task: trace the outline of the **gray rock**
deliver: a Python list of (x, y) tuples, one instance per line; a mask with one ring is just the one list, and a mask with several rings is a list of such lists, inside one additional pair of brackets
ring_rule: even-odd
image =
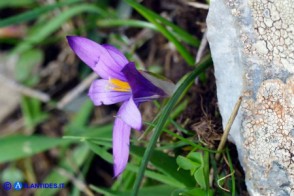
[(220, 111), (223, 119), (223, 126), (225, 126), (239, 96), (243, 96), (241, 107), (230, 132), (230, 140), (236, 144), (239, 154), (239, 158), (245, 171), (247, 188), (251, 195), (294, 195), (294, 75), (294, 0), (211, 0), (207, 21), (209, 42), (215, 67), (215, 72), (217, 87), (217, 93)]

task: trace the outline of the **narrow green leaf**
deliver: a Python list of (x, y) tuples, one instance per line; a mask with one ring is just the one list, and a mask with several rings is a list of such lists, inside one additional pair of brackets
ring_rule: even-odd
[(214, 191), (210, 189), (209, 190), (205, 190), (200, 188), (195, 188), (191, 189), (179, 189), (173, 192), (172, 196), (180, 196), (178, 195), (185, 196), (212, 196), (214, 195)]
[(24, 118), (24, 120), (26, 127), (30, 129), (34, 127), (34, 123), (33, 116), (32, 111), (31, 113), (30, 101), (28, 97), (23, 96), (21, 99), (21, 108), (22, 114)]
[(124, 26), (133, 27), (144, 28), (148, 28), (157, 31), (157, 29), (155, 25), (151, 23), (139, 20), (129, 19), (100, 19), (102, 20), (98, 20), (96, 24), (100, 27), (119, 27)]
[(94, 107), (93, 103), (88, 99), (87, 98), (80, 108), (80, 110), (76, 113), (74, 117), (71, 121), (66, 127), (65, 129), (68, 134), (70, 134), (71, 133), (67, 131), (74, 129), (78, 127), (84, 127), (87, 123), (89, 120), (91, 114), (92, 114)]
[[(146, 187), (142, 188), (139, 193), (139, 196), (148, 196), (163, 195), (161, 196), (166, 195), (171, 195), (171, 194), (175, 189), (176, 188), (165, 185), (156, 185), (158, 186), (154, 186)], [(127, 196), (128, 196), (132, 193), (129, 191), (124, 194)]]
[[(146, 172), (146, 176), (157, 181), (165, 184), (171, 186), (181, 188), (185, 187), (185, 185), (177, 180), (166, 175), (161, 174), (157, 172), (152, 172), (154, 171), (147, 170)], [(107, 151), (112, 146), (107, 146), (103, 147), (99, 146), (91, 141), (86, 141), (86, 142), (92, 151), (106, 161), (110, 163), (113, 163), (112, 154)], [(136, 174), (138, 173), (139, 167), (131, 163), (129, 163), (126, 168), (127, 171), (131, 171)]]
[(126, 0), (126, 2), (130, 4), (132, 6), (138, 11), (138, 10), (142, 10), (146, 15), (157, 20), (162, 24), (164, 25), (174, 33), (176, 37), (180, 39), (193, 46), (197, 47), (200, 45), (200, 41), (195, 37), (190, 34), (183, 29), (173, 23), (162, 17), (156, 13), (151, 10), (148, 9), (132, 0)]
[(195, 61), (194, 57), (188, 52), (188, 51), (178, 40), (166, 27), (160, 24), (160, 16), (153, 14), (151, 14), (152, 12), (141, 5), (132, 0), (124, 0), (129, 4), (135, 9), (144, 17), (156, 26), (157, 29), (170, 41), (174, 44), (178, 51), (189, 65), (194, 65)]
[(203, 153), (203, 168), (205, 180), (206, 188), (207, 191), (209, 188), (209, 178), (210, 166), (209, 162), (210, 164), (209, 157), (209, 152), (205, 151)]
[(231, 179), (231, 194), (232, 196), (236, 195), (236, 185), (235, 178), (235, 174), (234, 174), (235, 172), (231, 157), (229, 151), (228, 147), (227, 149), (226, 147), (226, 155), (228, 158), (229, 165), (230, 169), (231, 174), (232, 172)]
[(108, 150), (108, 148), (104, 148), (99, 146), (98, 145), (93, 143), (89, 141), (86, 141), (86, 142), (89, 147), (94, 153), (98, 155), (103, 159), (110, 163), (113, 163), (112, 156), (107, 150)]
[(21, 108), (24, 118), (26, 127), (29, 129), (33, 129), (35, 126), (43, 121), (48, 117), (47, 113), (44, 113), (41, 108), (41, 102), (38, 100), (34, 98), (23, 96), (21, 100)]
[[(189, 174), (187, 171), (178, 171), (178, 166), (175, 159), (162, 152), (155, 150), (153, 153), (151, 159), (150, 157), (150, 162), (151, 162), (153, 166), (164, 174), (183, 184), (188, 187), (192, 187), (194, 184), (193, 179)], [(131, 146), (131, 151), (130, 149), (131, 154), (133, 154), (140, 157), (140, 158), (143, 157), (145, 148), (136, 146)]]
[(21, 53), (33, 47), (34, 45), (39, 43), (45, 39), (49, 36), (64, 24), (67, 20), (76, 15), (83, 12), (87, 12), (99, 14), (105, 14), (105, 11), (93, 5), (89, 4), (80, 4), (80, 5), (72, 7), (71, 7), (67, 10), (63, 12), (56, 17), (44, 24), (43, 28), (38, 28), (38, 30), (34, 31), (26, 38), (24, 42), (20, 42), (22, 43), (16, 47), (13, 52), (17, 53)]
[[(74, 176), (77, 171), (74, 170), (74, 168), (79, 168), (85, 161), (88, 157), (90, 152), (88, 146), (84, 144), (81, 144), (74, 149), (71, 157), (64, 157), (60, 162), (58, 167), (53, 168), (53, 169), (50, 174), (46, 177), (43, 183), (62, 183), (66, 184), (69, 180), (70, 179), (66, 176), (60, 173), (60, 169), (64, 170), (64, 171), (69, 173), (69, 174)], [(54, 195), (61, 189), (37, 189), (35, 193), (36, 196), (49, 196)]]
[[(6, 26), (18, 24), (20, 23), (29, 21), (38, 17), (41, 15), (46, 13), (57, 8), (74, 3), (81, 1), (82, 0), (67, 0), (67, 1), (56, 3), (51, 5), (43, 6), (39, 7), (29, 11), (7, 18), (1, 20), (0, 23), (0, 27), (4, 27)], [(0, 6), (1, 8), (1, 4), (0, 2)]]
[(112, 129), (113, 125), (111, 124), (107, 124), (109, 125), (91, 127), (83, 126), (76, 126), (78, 127), (71, 126), (67, 127), (66, 130), (67, 134), (64, 136), (71, 136), (79, 138), (85, 138), (91, 140), (100, 139), (111, 139), (112, 137)]
[(34, 1), (36, 0), (1, 0), (0, 3), (0, 8), (2, 9), (8, 7), (19, 7), (31, 5), (36, 2)]
[[(155, 186), (151, 186), (140, 189), (139, 196), (147, 196), (164, 195), (171, 195), (172, 191), (173, 193), (175, 189), (176, 188), (165, 185), (159, 185)], [(132, 193), (130, 191), (122, 192), (114, 191), (104, 188), (97, 187), (93, 185), (90, 185), (90, 188), (98, 193), (108, 196), (118, 196), (116, 195), (124, 196), (128, 196)]]
[(67, 141), (62, 139), (45, 137), (43, 136), (29, 136), (17, 135), (19, 136), (14, 136), (2, 138), (0, 140), (0, 163), (3, 163), (9, 161), (16, 160), (22, 158), (31, 156), (35, 154), (55, 147), (59, 145), (65, 145), (70, 143), (70, 141)]
[[(189, 145), (195, 148), (195, 149), (199, 149), (205, 151), (213, 153), (216, 153), (217, 151), (206, 149), (208, 148), (203, 147), (199, 144), (195, 143), (192, 141), (173, 132), (167, 129), (162, 129), (163, 131), (176, 138), (180, 140), (188, 145)], [(152, 128), (156, 126), (156, 124), (147, 122), (145, 122), (149, 127), (148, 126), (147, 130), (151, 130)], [(160, 113), (158, 113), (158, 114), (155, 118), (155, 120), (158, 119)], [(177, 129), (181, 130), (180, 126), (179, 128), (178, 126)], [(171, 120), (172, 122), (174, 121), (172, 120)]]
[[(186, 186), (182, 183), (178, 183), (180, 182), (176, 180), (175, 179), (160, 173), (149, 170), (146, 170), (145, 176), (149, 178), (157, 181), (170, 186), (180, 188), (182, 188)], [(134, 165), (135, 164), (128, 164), (126, 168), (126, 169), (135, 173), (136, 174), (138, 173), (139, 169), (139, 167)]]
[(136, 196), (138, 193), (143, 176), (148, 162), (150, 158), (157, 140), (161, 133), (162, 129), (164, 125), (168, 119), (169, 115), (171, 112), (176, 103), (178, 98), (182, 95), (183, 91), (185, 91), (186, 87), (191, 85), (194, 81), (195, 77), (201, 73), (208, 67), (211, 65), (212, 61), (210, 55), (206, 55), (201, 61), (196, 68), (185, 80), (179, 87), (161, 112), (161, 114), (158, 120), (157, 126), (155, 127), (154, 132), (151, 138), (143, 157), (139, 172), (134, 185), (132, 195)]
[[(152, 23), (139, 20), (129, 19), (100, 19), (102, 20), (98, 20), (96, 24), (97, 24), (98, 27), (126, 27), (145, 28), (150, 29), (155, 31), (160, 32), (156, 26)], [(174, 36), (188, 44), (192, 45), (190, 46), (198, 47), (199, 45), (198, 40), (194, 37), (187, 33), (189, 36), (190, 37), (184, 36), (183, 37), (182, 32), (174, 31), (172, 31), (170, 32), (174, 34)], [(171, 24), (175, 25), (172, 23), (171, 23)]]
[(90, 188), (96, 192), (102, 194), (100, 195), (111, 196), (116, 196), (121, 195), (121, 193), (120, 195), (118, 191), (116, 191), (110, 190), (106, 188), (97, 187), (93, 185), (90, 185)]

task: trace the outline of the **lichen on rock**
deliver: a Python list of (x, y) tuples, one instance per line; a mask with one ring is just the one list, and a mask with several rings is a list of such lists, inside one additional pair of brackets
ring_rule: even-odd
[(265, 0), (250, 0), (249, 5), (252, 11), (252, 16), (254, 20), (254, 28), (258, 41), (253, 44), (253, 48), (252, 53), (256, 52), (256, 55), (263, 60), (268, 63), (273, 63), (281, 69), (285, 69), (291, 73), (294, 73), (294, 47), (293, 43), (294, 39), (294, 0), (281, 0), (277, 1)]
[(294, 0), (212, 0), (207, 20), (208, 30), (208, 39), (211, 49), (215, 67), (215, 72), (219, 105), (223, 120), (225, 126), (232, 110), (233, 104), (242, 95), (243, 101), (237, 118), (233, 125), (230, 135), (231, 140), (236, 144), (239, 154), (239, 158), (245, 171), (247, 188), (252, 195), (294, 195), (294, 75)]
[[(246, 171), (246, 177), (250, 179), (250, 183), (263, 194), (275, 194), (277, 193), (270, 190), (276, 185), (275, 190), (283, 190), (290, 195), (291, 189), (294, 185), (294, 141), (293, 137), (294, 125), (294, 77), (290, 77), (286, 83), (278, 79), (267, 80), (262, 83), (257, 93), (256, 100), (252, 99), (245, 100), (243, 104), (244, 119), (242, 124), (243, 146), (245, 152), (243, 159)], [(270, 176), (275, 166), (279, 167), (278, 172), (284, 172), (286, 177), (277, 180), (274, 175), (272, 180)], [(276, 181), (273, 183), (268, 183), (260, 182), (260, 176), (271, 181)], [(259, 165), (257, 170), (249, 168), (252, 165)]]

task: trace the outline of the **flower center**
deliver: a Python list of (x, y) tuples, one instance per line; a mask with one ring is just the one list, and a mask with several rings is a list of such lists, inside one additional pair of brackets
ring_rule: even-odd
[(122, 92), (130, 92), (131, 90), (131, 88), (128, 82), (125, 82), (118, 79), (111, 79), (113, 78), (109, 79), (109, 85), (108, 87), (110, 90)]

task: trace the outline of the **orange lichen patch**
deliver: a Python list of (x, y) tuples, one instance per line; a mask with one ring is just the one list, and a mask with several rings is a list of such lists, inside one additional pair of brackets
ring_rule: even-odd
[(122, 92), (130, 92), (131, 90), (129, 83), (122, 81), (118, 79), (109, 79), (109, 87), (108, 85), (109, 90), (117, 91)]
[[(264, 168), (264, 177), (266, 180), (275, 166), (275, 163), (279, 163), (279, 167), (282, 167), (286, 174), (289, 175), (290, 183), (289, 187), (294, 187), (294, 156), (293, 152), (294, 148), (294, 90), (293, 92), (294, 84), (294, 76), (292, 76), (284, 83), (278, 79), (267, 80), (262, 83), (256, 95), (256, 100), (249, 98), (242, 104), (244, 115), (243, 127), (242, 131), (244, 140), (243, 146), (247, 152), (245, 155), (244, 160), (249, 161)], [(251, 172), (254, 170), (248, 169), (248, 178), (254, 179), (255, 174)], [(255, 180), (257, 189), (262, 188), (258, 186), (259, 179)]]

